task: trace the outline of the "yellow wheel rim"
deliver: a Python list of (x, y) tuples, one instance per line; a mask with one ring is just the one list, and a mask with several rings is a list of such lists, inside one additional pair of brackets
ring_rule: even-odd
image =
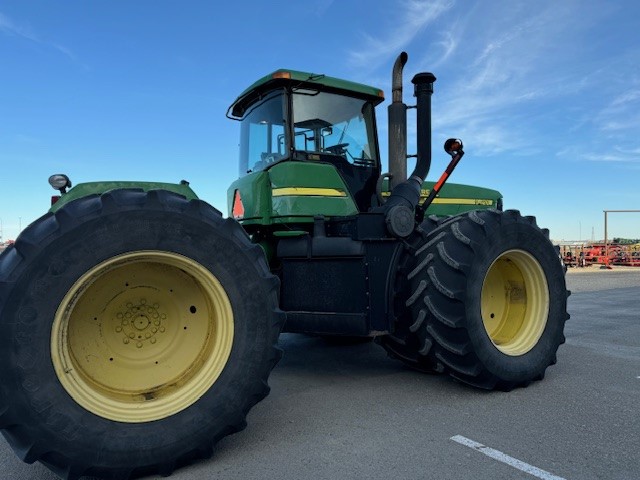
[(193, 404), (210, 389), (221, 373), (229, 357), (233, 341), (233, 312), (225, 289), (211, 272), (197, 262), (176, 253), (157, 251), (138, 251), (114, 257), (92, 268), (75, 283), (65, 296), (56, 313), (52, 329), (51, 344), (52, 361), (58, 378), (66, 390), (79, 405), (98, 416), (117, 421), (133, 423), (162, 419), (181, 411)]
[(544, 272), (539, 262), (530, 253), (520, 250), (509, 250), (500, 255), (490, 266), (483, 283), (481, 297), (481, 312), (484, 326), (493, 344), (502, 352), (508, 355), (517, 356), (527, 353), (537, 344), (546, 326), (549, 308), (549, 295), (548, 286)]

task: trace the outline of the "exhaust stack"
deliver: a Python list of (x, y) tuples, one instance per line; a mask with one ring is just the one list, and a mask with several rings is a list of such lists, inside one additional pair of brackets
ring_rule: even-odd
[(433, 73), (417, 73), (412, 80), (414, 87), (414, 95), (417, 99), (416, 112), (417, 142), (417, 157), (416, 166), (412, 175), (419, 177), (424, 181), (427, 175), (431, 165), (432, 155), (432, 139), (431, 116), (431, 97), (433, 93), (433, 84), (436, 78)]
[(407, 122), (406, 117), (407, 105), (403, 103), (403, 86), (402, 73), (404, 66), (408, 60), (408, 56), (406, 52), (402, 52), (395, 61), (392, 73), (392, 102), (388, 107), (388, 145), (389, 155), (390, 189), (394, 188), (407, 179)]
[(408, 58), (407, 53), (401, 52), (394, 65), (392, 83), (392, 104), (388, 107), (389, 119), (389, 168), (392, 175), (392, 189), (390, 197), (384, 206), (386, 226), (390, 233), (398, 237), (405, 237), (411, 234), (415, 228), (416, 218), (416, 211), (420, 198), (422, 184), (429, 170), (431, 163), (431, 96), (433, 92), (433, 84), (437, 78), (431, 73), (419, 73), (413, 77), (414, 94), (417, 98), (417, 159), (415, 168), (407, 180), (406, 112), (407, 107), (402, 101), (402, 70)]

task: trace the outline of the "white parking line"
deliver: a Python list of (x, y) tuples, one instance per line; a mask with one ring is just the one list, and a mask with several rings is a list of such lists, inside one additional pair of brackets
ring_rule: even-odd
[(460, 444), (476, 450), (492, 458), (515, 468), (529, 474), (544, 480), (567, 480), (562, 477), (557, 476), (538, 468), (516, 459), (504, 453), (479, 443), (460, 435), (457, 435), (450, 438), (452, 440)]

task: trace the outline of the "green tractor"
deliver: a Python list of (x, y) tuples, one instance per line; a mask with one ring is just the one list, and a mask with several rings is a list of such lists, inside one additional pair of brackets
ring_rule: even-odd
[(245, 428), (247, 411), (269, 393), (268, 376), (282, 354), (277, 342), (281, 331), (373, 338), (392, 356), (419, 370), (447, 373), (461, 382), (484, 389), (509, 390), (542, 379), (563, 340), (567, 294), (563, 267), (546, 231), (537, 226), (534, 218), (502, 209), (500, 194), (493, 190), (444, 183), (464, 154), (461, 140), (451, 139), (444, 146), (452, 161), (436, 183), (424, 183), (431, 161), (431, 98), (435, 76), (425, 72), (413, 77), (417, 102), (417, 157), (414, 171), (407, 175), (406, 109), (402, 99), (402, 71), (408, 56), (402, 52), (393, 69), (393, 102), (389, 108), (389, 173), (382, 175), (374, 108), (384, 100), (380, 89), (320, 75), (282, 69), (260, 79), (239, 96), (226, 114), (241, 124), (240, 175), (228, 190), (229, 218), (196, 196), (187, 183), (95, 182), (72, 186), (66, 175), (53, 175), (49, 181), (60, 193), (50, 211), (26, 228), (0, 258), (0, 430), (18, 456), (26, 462), (40, 461), (65, 480), (91, 476), (109, 479), (126, 479), (154, 473), (165, 475), (196, 459), (210, 456), (218, 439)]

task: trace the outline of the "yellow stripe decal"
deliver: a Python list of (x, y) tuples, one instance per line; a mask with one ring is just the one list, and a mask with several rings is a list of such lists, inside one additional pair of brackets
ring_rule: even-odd
[(284, 188), (274, 188), (271, 195), (275, 197), (280, 196), (312, 196), (335, 197), (346, 197), (347, 193), (341, 190), (328, 188), (299, 187), (298, 187), (288, 187)]
[[(477, 205), (490, 206), (494, 204), (494, 200), (488, 199), (457, 198), (445, 198), (437, 197), (433, 200), (433, 204), (440, 204)], [(427, 195), (424, 195), (424, 189), (420, 199), (421, 202), (427, 198)], [(383, 192), (382, 195), (384, 197), (388, 197), (391, 195), (390, 192)]]
[[(435, 204), (449, 204), (472, 205), (481, 205), (488, 206), (494, 204), (493, 200), (485, 199), (477, 199), (455, 198), (437, 198), (432, 202)], [(421, 201), (427, 198), (425, 197), (421, 197)]]

